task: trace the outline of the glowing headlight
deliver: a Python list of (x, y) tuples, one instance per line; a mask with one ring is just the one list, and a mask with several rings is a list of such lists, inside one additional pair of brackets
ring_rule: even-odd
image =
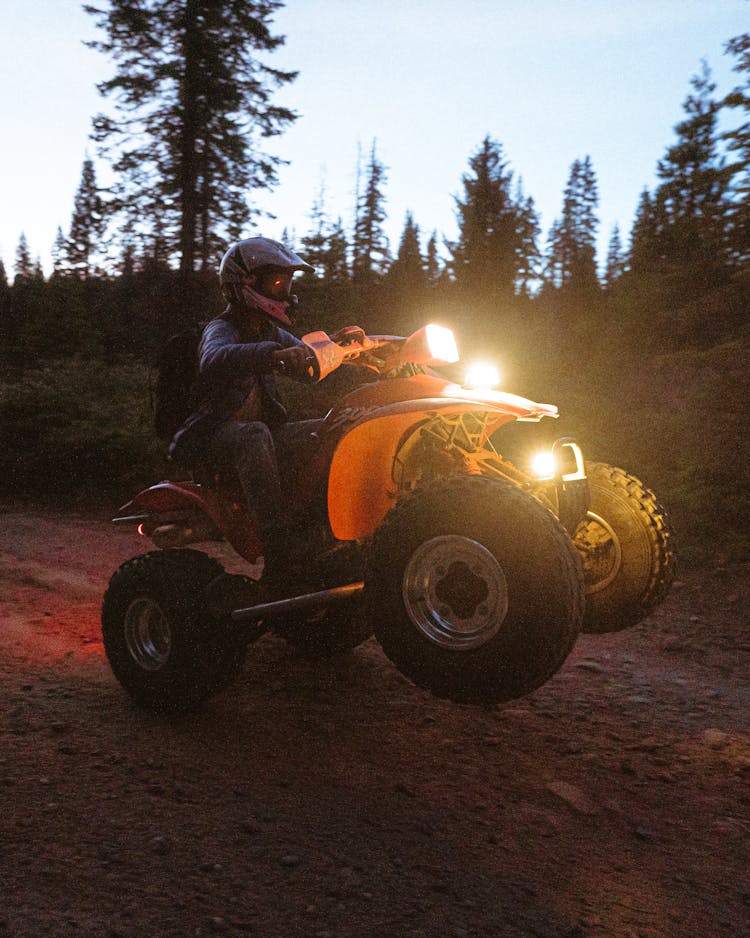
[(556, 459), (551, 451), (543, 451), (536, 454), (531, 461), (531, 469), (533, 474), (538, 478), (543, 480), (555, 478), (557, 470)]
[(464, 383), (466, 388), (481, 389), (489, 389), (495, 387), (499, 384), (500, 378), (498, 370), (493, 364), (478, 362), (469, 366), (467, 370)]
[(451, 329), (435, 324), (428, 324), (425, 328), (427, 342), (430, 354), (433, 359), (449, 363), (457, 362), (459, 358), (458, 350), (453, 331)]

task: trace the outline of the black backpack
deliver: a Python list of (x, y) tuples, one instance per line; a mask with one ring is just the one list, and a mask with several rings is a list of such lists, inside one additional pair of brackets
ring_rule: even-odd
[(188, 328), (174, 335), (168, 339), (158, 355), (155, 367), (155, 379), (152, 383), (152, 404), (155, 430), (158, 437), (169, 442), (193, 410), (193, 389), (198, 370), (198, 351), (202, 330), (201, 326), (196, 325)]

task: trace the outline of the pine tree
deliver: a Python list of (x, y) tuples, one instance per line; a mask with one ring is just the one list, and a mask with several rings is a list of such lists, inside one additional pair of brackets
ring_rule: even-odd
[(426, 276), (428, 285), (432, 287), (436, 285), (441, 275), (441, 265), (438, 248), (437, 239), (437, 232), (433, 231), (427, 245), (425, 267)]
[(599, 222), (596, 213), (598, 202), (598, 186), (590, 158), (586, 156), (583, 160), (576, 159), (571, 166), (564, 192), (562, 214), (550, 231), (547, 269), (549, 278), (555, 287), (577, 293), (594, 291), (598, 286), (596, 263), (596, 235)]
[(104, 207), (97, 184), (93, 161), (87, 157), (83, 163), (80, 183), (74, 199), (74, 206), (67, 246), (67, 257), (70, 268), (86, 281), (95, 271), (94, 257), (101, 251), (106, 222)]
[[(302, 250), (304, 258), (310, 265), (316, 269), (316, 274), (320, 274), (323, 267), (327, 238), (326, 231), (328, 224), (325, 207), (325, 182), (321, 181), (319, 190), (313, 202), (309, 215), (311, 226), (308, 232), (301, 240)], [(313, 274), (305, 276), (316, 276)]]
[(69, 272), (68, 259), (68, 244), (63, 233), (62, 229), (59, 225), (56, 231), (56, 235), (51, 250), (51, 254), (53, 269), (53, 277), (59, 277)]
[(611, 289), (622, 276), (625, 270), (626, 262), (619, 227), (616, 223), (612, 230), (608, 246), (605, 268), (604, 282), (607, 289)]
[(644, 189), (640, 196), (631, 232), (628, 266), (632, 273), (639, 276), (652, 272), (660, 271), (662, 264), (661, 248), (659, 242), (659, 225), (657, 221), (656, 209), (651, 195), (648, 190)]
[(513, 174), (503, 156), (502, 145), (487, 136), (469, 161), (470, 172), (462, 176), (463, 198), (455, 197), (459, 230), (458, 241), (447, 244), (452, 255), (451, 266), (455, 278), (459, 285), (467, 289), (478, 299), (490, 300), (513, 295), (521, 283), (525, 282), (535, 248), (528, 241), (537, 223), (533, 205), (525, 201), (519, 203), (513, 193)]
[(14, 269), (16, 282), (20, 280), (31, 280), (33, 276), (33, 265), (30, 251), (27, 239), (23, 231), (20, 236), (16, 252)]
[(656, 253), (660, 256), (663, 271), (669, 276), (673, 295), (677, 300), (708, 289), (727, 276), (730, 263), (727, 235), (730, 210), (729, 185), (731, 174), (719, 154), (717, 121), (720, 104), (712, 97), (715, 89), (708, 66), (704, 61), (701, 74), (691, 79), (692, 90), (683, 105), (686, 117), (675, 126), (677, 139), (658, 163), (657, 174), (661, 182), (653, 196)]
[(286, 247), (293, 252), (297, 252), (296, 241), (296, 230), (293, 226), (290, 230), (289, 226), (285, 226), (282, 231), (280, 238), (280, 242)]
[(346, 234), (340, 216), (329, 228), (326, 234), (321, 261), (322, 274), (324, 283), (335, 286), (341, 285), (349, 281), (348, 244)]
[(726, 51), (737, 59), (733, 69), (743, 78), (743, 83), (737, 86), (725, 97), (723, 104), (732, 109), (742, 111), (743, 122), (737, 127), (727, 131), (724, 136), (730, 150), (738, 154), (738, 159), (734, 166), (734, 170), (743, 174), (739, 191), (744, 195), (750, 194), (750, 32), (733, 38), (726, 43)]
[(186, 280), (198, 266), (205, 269), (221, 253), (227, 237), (237, 237), (253, 214), (247, 199), (252, 191), (274, 186), (281, 158), (260, 152), (257, 139), (278, 135), (297, 117), (291, 110), (272, 103), (273, 93), (295, 78), (297, 73), (271, 68), (258, 57), (277, 49), (285, 40), (271, 32), (271, 18), (283, 4), (275, 0), (110, 0), (108, 9), (86, 6), (107, 38), (89, 44), (115, 60), (115, 76), (99, 85), (101, 95), (114, 99), (114, 116), (99, 114), (94, 120), (94, 137), (112, 160), (117, 179), (114, 189), (117, 209), (135, 220), (135, 227), (146, 239), (163, 238), (169, 257), (179, 253), (181, 273)]
[(737, 86), (724, 100), (723, 105), (740, 112), (742, 123), (723, 135), (730, 151), (737, 154), (737, 158), (728, 169), (734, 178), (734, 190), (728, 211), (730, 224), (729, 243), (733, 256), (733, 264), (739, 268), (750, 262), (750, 32), (730, 39), (726, 46), (726, 51), (735, 56), (737, 60), (733, 68), (743, 78), (743, 84)]
[(413, 294), (423, 289), (426, 284), (425, 263), (421, 252), (419, 227), (415, 224), (412, 213), (408, 211), (406, 215), (397, 255), (390, 268), (388, 277), (397, 290), (405, 291)]
[(532, 287), (539, 279), (539, 267), (541, 258), (538, 243), (540, 232), (539, 218), (532, 196), (525, 197), (520, 178), (517, 185), (516, 202), (519, 212), (518, 221), (519, 249), (517, 254), (518, 260), (517, 293), (524, 295), (529, 295)]
[(361, 192), (358, 181), (355, 226), (353, 241), (353, 256), (352, 273), (354, 281), (361, 284), (370, 284), (384, 274), (389, 262), (389, 249), (388, 240), (383, 228), (383, 223), (387, 217), (383, 187), (386, 181), (386, 168), (377, 156), (375, 139), (373, 140), (369, 159), (365, 172), (366, 176), (364, 188)]

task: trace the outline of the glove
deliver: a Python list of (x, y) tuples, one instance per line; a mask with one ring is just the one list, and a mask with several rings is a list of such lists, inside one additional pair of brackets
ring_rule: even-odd
[(274, 370), (296, 380), (309, 380), (312, 376), (312, 365), (315, 360), (307, 348), (300, 346), (293, 346), (288, 348), (283, 348), (273, 352)]

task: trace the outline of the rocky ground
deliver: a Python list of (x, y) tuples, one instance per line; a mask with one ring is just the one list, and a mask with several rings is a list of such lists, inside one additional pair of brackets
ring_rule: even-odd
[(750, 625), (750, 570), (746, 564), (684, 573), (666, 604), (647, 623), (617, 635), (581, 638), (562, 670), (540, 691), (513, 704), (480, 710), (436, 701), (401, 678), (372, 640), (335, 664), (310, 663), (273, 635), (255, 644), (240, 680), (193, 718), (167, 722), (138, 711), (120, 689), (104, 660), (98, 618), (102, 591), (117, 564), (147, 546), (98, 518), (4, 510), (0, 524), (0, 935), (27, 936), (337, 936), (440, 936), (738, 936), (750, 934)]

